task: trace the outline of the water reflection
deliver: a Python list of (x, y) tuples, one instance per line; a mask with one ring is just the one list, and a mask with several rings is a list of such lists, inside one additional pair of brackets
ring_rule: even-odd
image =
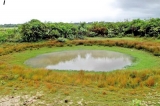
[(123, 68), (124, 67), (132, 64), (133, 58), (127, 55), (121, 53), (109, 51), (99, 50), (76, 50), (78, 51), (73, 51), (57, 52), (40, 55), (34, 58), (30, 59), (25, 62), (25, 64), (31, 66), (31, 67), (42, 68), (52, 69), (65, 70), (79, 70), (98, 71), (109, 71)]

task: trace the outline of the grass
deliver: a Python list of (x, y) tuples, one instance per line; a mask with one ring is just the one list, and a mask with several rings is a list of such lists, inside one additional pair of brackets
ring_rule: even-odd
[[(39, 99), (39, 101), (44, 101), (45, 99), (45, 104), (55, 105), (60, 106), (70, 104), (68, 103), (72, 103), (71, 106), (80, 105), (79, 102), (83, 103), (81, 104), (83, 105), (92, 106), (96, 105), (105, 106), (107, 105), (112, 106), (122, 106), (120, 105), (127, 106), (131, 106), (133, 100), (137, 99), (146, 103), (149, 101), (152, 101), (152, 103), (156, 103), (157, 105), (158, 106), (159, 98), (160, 100), (159, 93), (159, 89), (155, 88), (145, 88), (147, 87), (141, 88), (129, 89), (124, 89), (116, 87), (111, 86), (104, 88), (100, 88), (84, 86), (79, 86), (65, 85), (59, 84), (45, 83), (46, 87), (44, 86), (37, 87), (37, 82), (32, 81), (34, 82), (27, 83), (27, 81), (25, 82), (19, 82), (17, 81), (11, 85), (5, 84), (7, 85), (1, 87), (6, 88), (1, 90), (1, 95), (9, 95), (13, 96), (20, 95), (24, 95), (29, 94), (34, 95), (38, 92), (42, 92), (43, 94)], [(66, 100), (70, 101), (66, 104), (65, 101)]]
[[(67, 105), (76, 106), (74, 105), (101, 106), (107, 106), (105, 105), (114, 106), (132, 106), (139, 105), (134, 102), (137, 101), (144, 105), (155, 105), (159, 106), (160, 94), (160, 79), (160, 71), (159, 69), (160, 59), (158, 56), (154, 56), (151, 52), (146, 52), (141, 50), (131, 49), (119, 47), (110, 47), (102, 45), (82, 46), (84, 45), (74, 46), (73, 43), (75, 42), (72, 42), (67, 46), (61, 44), (57, 44), (64, 47), (58, 47), (49, 45), (41, 47), (41, 43), (37, 44), (7, 44), (1, 45), (2, 53), (4, 49), (9, 51), (13, 50), (17, 50), (17, 52), (5, 52), (8, 54), (0, 56), (0, 94), (3, 97), (7, 95), (15, 96), (18, 95), (22, 96), (29, 95), (36, 95), (37, 92), (42, 92), (42, 96), (38, 97), (37, 101), (42, 102), (43, 100), (43, 105), (49, 104), (58, 106)], [(137, 59), (133, 65), (122, 70), (110, 72), (86, 72), (82, 71), (78, 72), (72, 71), (58, 71), (56, 70), (50, 71), (43, 69), (33, 69), (28, 67), (23, 64), (25, 60), (38, 55), (45, 53), (61, 51), (78, 50), (96, 50), (94, 49), (102, 50), (109, 50), (124, 53), (132, 56)], [(42, 43), (43, 46), (46, 43)], [(65, 101), (69, 101), (66, 103)], [(29, 49), (23, 49), (28, 48)]]
[(124, 37), (120, 38), (114, 37), (116, 38), (111, 38), (97, 37), (86, 37), (87, 40), (121, 40), (134, 41), (140, 41), (144, 42), (142, 41), (149, 42), (147, 41), (152, 42), (160, 42), (160, 40), (153, 37), (154, 38), (146, 37), (133, 37), (135, 38), (131, 37)]
[[(34, 50), (27, 50), (22, 52), (16, 53), (11, 54), (13, 55), (6, 55), (2, 58), (6, 61), (11, 64), (21, 65), (24, 66), (24, 61), (28, 59), (36, 56), (42, 54), (52, 52), (66, 51), (73, 50), (106, 50), (119, 52), (127, 54), (133, 56), (136, 60), (134, 64), (126, 69), (131, 70), (140, 70), (149, 69), (153, 69), (153, 66), (155, 69), (159, 69), (160, 67), (160, 58), (152, 55), (153, 54), (142, 51), (134, 49), (123, 48), (119, 47), (112, 47), (96, 46), (73, 46), (71, 47), (56, 47), (50, 48), (46, 47)], [(10, 58), (7, 58), (8, 57)]]

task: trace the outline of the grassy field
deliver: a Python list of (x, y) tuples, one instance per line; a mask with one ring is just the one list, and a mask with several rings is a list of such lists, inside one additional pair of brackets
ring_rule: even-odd
[(28, 59), (36, 56), (42, 54), (52, 52), (66, 51), (73, 50), (106, 50), (119, 52), (124, 53), (130, 55), (134, 57), (136, 61), (134, 62), (132, 66), (128, 67), (127, 70), (136, 70), (153, 69), (159, 69), (160, 67), (160, 58), (157, 57), (152, 55), (152, 54), (142, 51), (134, 49), (123, 48), (119, 47), (111, 47), (95, 46), (74, 46), (70, 47), (56, 47), (50, 48), (46, 47), (35, 50), (27, 50), (23, 52), (18, 53), (14, 53), (10, 56), (9, 57), (11, 58), (7, 58), (7, 55), (3, 57), (2, 58), (9, 63), (12, 64), (24, 66), (24, 61)]
[[(160, 69), (160, 59), (158, 56), (154, 56), (151, 52), (146, 52), (141, 50), (137, 50), (133, 48), (129, 49), (129, 48), (101, 46), (94, 45), (90, 46), (82, 46), (84, 45), (77, 46), (71, 45), (61, 47), (53, 46), (47, 46), (32, 48), (20, 51), (16, 48), (23, 47), (22, 44), (10, 44), (15, 45), (14, 50), (18, 51), (9, 54), (0, 56), (0, 96), (0, 106), (5, 104), (18, 103), (21, 105), (34, 105), (69, 106), (85, 106), (83, 105), (92, 106), (137, 106), (141, 105), (144, 106), (148, 105), (159, 106), (160, 104)], [(136, 58), (135, 63), (131, 66), (125, 69), (111, 72), (87, 72), (81, 71), (77, 72), (73, 71), (57, 71), (59, 70), (50, 71), (43, 69), (33, 69), (24, 65), (24, 61), (32, 57), (42, 54), (51, 52), (64, 51), (68, 50), (106, 50), (119, 52), (127, 54), (132, 56)], [(6, 45), (11, 45), (9, 44), (0, 45), (2, 49), (4, 46), (6, 51)], [(132, 41), (137, 41), (133, 39), (128, 38)], [(156, 43), (160, 42), (157, 39)], [(150, 42), (156, 42), (151, 40)]]

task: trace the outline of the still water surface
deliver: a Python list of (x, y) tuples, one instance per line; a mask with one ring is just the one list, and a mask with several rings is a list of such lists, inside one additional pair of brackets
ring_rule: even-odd
[(127, 55), (120, 53), (111, 51), (99, 50), (77, 50), (75, 51), (70, 51), (56, 52), (44, 54), (38, 56), (30, 59), (26, 61), (25, 62), (26, 65), (36, 68), (44, 68), (48, 69), (69, 70), (79, 70), (96, 71), (110, 71), (118, 69), (121, 69), (127, 66), (131, 65), (134, 60), (134, 58), (128, 55)]

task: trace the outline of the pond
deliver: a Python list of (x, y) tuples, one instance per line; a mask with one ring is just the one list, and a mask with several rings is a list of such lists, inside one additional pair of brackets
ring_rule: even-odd
[(60, 70), (77, 70), (96, 71), (111, 71), (113, 70), (125, 68), (126, 66), (130, 66), (133, 63), (134, 59), (134, 58), (128, 55), (122, 53), (110, 51), (102, 50), (77, 50), (73, 51), (70, 51), (56, 52), (44, 54), (40, 55), (25, 61), (25, 64), (31, 67), (38, 68), (45, 68), (51, 70), (55, 70), (53, 69)]

